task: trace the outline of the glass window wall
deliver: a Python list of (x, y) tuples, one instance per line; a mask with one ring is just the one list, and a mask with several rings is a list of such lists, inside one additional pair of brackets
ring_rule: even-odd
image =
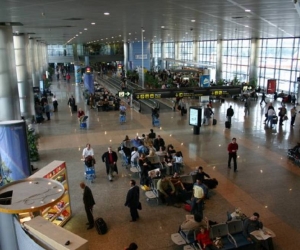
[(259, 42), (258, 77), (258, 84), (262, 87), (267, 88), (267, 79), (276, 79), (278, 91), (282, 90), (288, 93), (295, 92), (295, 83), (300, 71), (299, 69), (300, 65), (299, 50), (299, 38), (279, 38), (277, 39), (261, 39)]
[(197, 54), (198, 62), (201, 64), (206, 65), (210, 65), (214, 67), (216, 67), (216, 63), (217, 47), (217, 41), (201, 41), (197, 43), (198, 49), (198, 56)]
[(169, 43), (165, 43), (163, 44), (164, 48), (164, 53), (163, 57), (166, 58), (171, 58), (175, 59), (175, 43), (173, 42), (167, 42)]
[(192, 61), (193, 59), (193, 42), (179, 42), (179, 54), (178, 56), (179, 60), (188, 61)]

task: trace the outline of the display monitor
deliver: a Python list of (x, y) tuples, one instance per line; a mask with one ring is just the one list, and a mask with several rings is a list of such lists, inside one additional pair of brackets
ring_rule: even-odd
[(199, 125), (199, 118), (200, 114), (199, 113), (199, 109), (191, 107), (190, 106), (189, 119), (189, 125), (195, 126), (199, 126), (202, 124), (200, 123)]

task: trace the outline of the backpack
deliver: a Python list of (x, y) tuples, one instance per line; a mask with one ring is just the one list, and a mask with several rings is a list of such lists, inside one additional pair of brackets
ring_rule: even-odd
[(96, 162), (94, 158), (91, 156), (87, 156), (85, 159), (85, 165), (88, 167), (93, 167)]

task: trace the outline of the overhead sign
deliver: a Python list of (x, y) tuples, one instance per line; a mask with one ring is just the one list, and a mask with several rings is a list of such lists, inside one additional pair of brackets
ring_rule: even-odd
[(136, 99), (150, 99), (171, 98), (178, 97), (180, 98), (191, 97), (212, 96), (210, 95), (219, 96), (228, 94), (231, 95), (240, 94), (241, 92), (241, 87), (237, 86), (227, 86), (221, 87), (213, 86), (215, 87), (197, 88), (188, 88), (176, 89), (178, 88), (172, 89), (162, 89), (140, 90), (134, 90), (133, 97)]
[(128, 97), (132, 94), (128, 91), (120, 91), (119, 90), (118, 95), (120, 98), (123, 97)]
[(144, 59), (144, 60), (148, 58), (147, 55), (148, 54), (136, 54), (135, 57), (136, 60), (140, 60)]

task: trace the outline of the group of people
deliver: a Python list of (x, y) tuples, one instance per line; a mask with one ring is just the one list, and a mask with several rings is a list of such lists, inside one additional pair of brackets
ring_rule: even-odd
[(51, 120), (51, 112), (58, 112), (58, 103), (57, 99), (55, 95), (52, 96), (52, 105), (49, 103), (51, 102), (46, 95), (42, 95), (41, 100), (38, 95), (35, 95), (34, 99), (35, 103), (35, 109), (36, 119), (37, 123), (40, 123), (45, 120), (43, 116), (43, 114), (45, 114), (48, 121)]

